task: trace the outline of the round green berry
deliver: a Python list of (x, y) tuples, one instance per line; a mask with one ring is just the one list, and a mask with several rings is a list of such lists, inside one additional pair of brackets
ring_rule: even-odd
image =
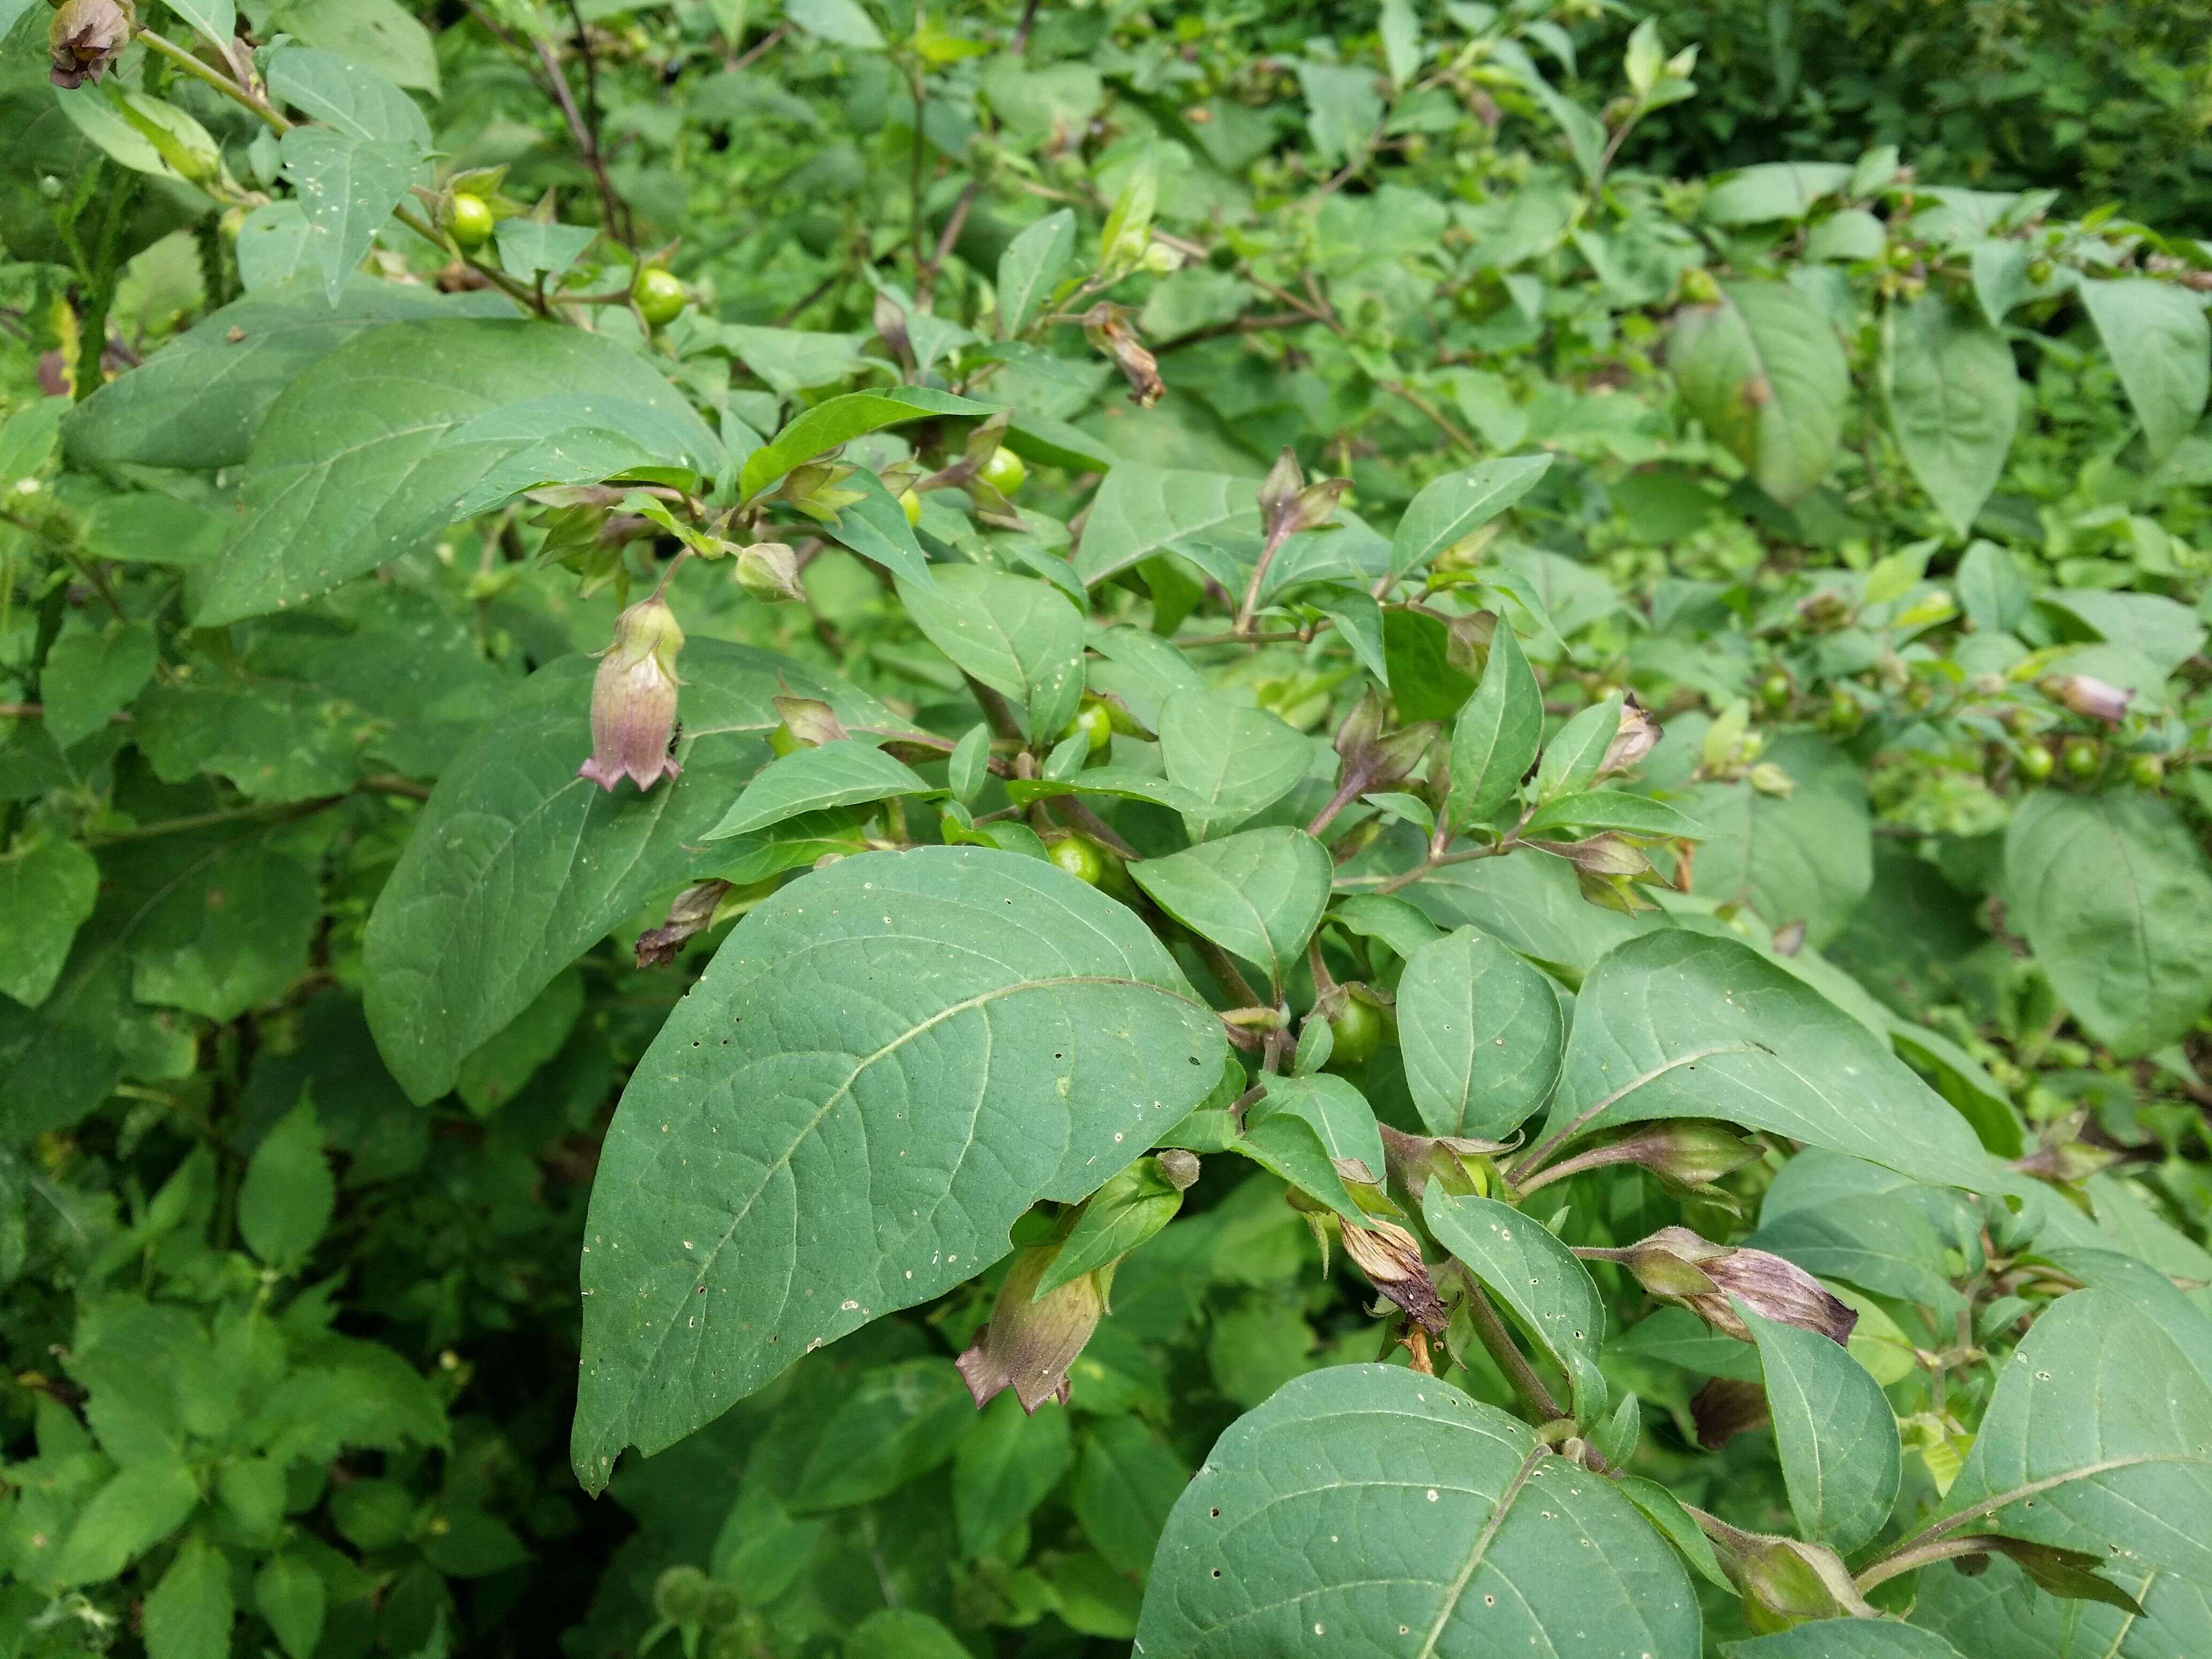
[(1107, 877), (1107, 862), (1103, 849), (1086, 837), (1069, 833), (1048, 844), (1048, 852), (1050, 861), (1064, 872), (1092, 886), (1098, 886)]
[(1060, 740), (1064, 741), (1080, 732), (1087, 736), (1090, 752), (1095, 754), (1107, 746), (1112, 736), (1111, 714), (1103, 702), (1086, 700), (1060, 731)]
[(2064, 745), (2063, 757), (2064, 767), (2070, 775), (2078, 779), (2087, 779), (2095, 775), (2101, 767), (2103, 757), (2101, 745), (2093, 738), (2078, 737), (2069, 739)]
[(653, 266), (642, 269), (634, 281), (630, 295), (639, 313), (651, 329), (659, 330), (675, 319), (687, 307), (690, 296), (679, 279), (664, 268)]
[(447, 227), (456, 245), (465, 251), (472, 252), (483, 246), (493, 234), (496, 218), (490, 205), (480, 197), (458, 193), (452, 198), (446, 215)]
[(2039, 782), (2048, 780), (2055, 770), (2055, 762), (2050, 748), (2043, 744), (2032, 743), (2023, 748), (2019, 757), (2019, 767), (2022, 775), (2032, 781)]
[(1010, 497), (1020, 489), (1026, 478), (1026, 467), (1021, 458), (1005, 447), (998, 447), (978, 471), (980, 479), (1003, 495)]

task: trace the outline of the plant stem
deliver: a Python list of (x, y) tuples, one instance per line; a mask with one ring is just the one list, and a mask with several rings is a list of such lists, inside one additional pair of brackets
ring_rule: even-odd
[(1534, 1422), (1553, 1422), (1569, 1415), (1549, 1394), (1547, 1388), (1515, 1343), (1502, 1318), (1479, 1284), (1469, 1276), (1466, 1280), (1468, 1291), (1468, 1305), (1474, 1327), (1487, 1352), (1520, 1396)]

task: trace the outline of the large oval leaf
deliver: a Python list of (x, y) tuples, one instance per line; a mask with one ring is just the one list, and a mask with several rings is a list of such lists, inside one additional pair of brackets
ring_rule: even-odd
[(1964, 538), (2002, 474), (2017, 422), (2021, 388), (2009, 347), (1998, 331), (1977, 312), (1937, 291), (1905, 307), (1893, 309), (1885, 320), (1881, 374), (1891, 427), (1909, 469), (1954, 532)]
[(1496, 1200), (1474, 1195), (1454, 1196), (1432, 1182), (1423, 1194), (1421, 1210), (1431, 1231), (1438, 1243), (1504, 1303), (1517, 1321), (1536, 1339), (1571, 1382), (1576, 1415), (1585, 1423), (1594, 1422), (1607, 1404), (1608, 1388), (1597, 1361), (1608, 1325), (1606, 1308), (1589, 1271), (1565, 1244), (1534, 1218)]
[(1738, 1301), (1736, 1307), (1756, 1344), (1790, 1506), (1801, 1535), (1849, 1555), (1874, 1537), (1889, 1518), (1901, 1479), (1902, 1451), (1894, 1417), (1878, 1382), (1842, 1345), (1816, 1332), (1768, 1319)]
[(1396, 992), (1401, 1046), (1408, 1090), (1426, 1127), (1437, 1135), (1495, 1137), (1508, 1133), (1544, 1104), (1557, 1079), (1566, 1033), (1563, 1011), (1553, 982), (1521, 957), (1474, 927), (1463, 927), (1413, 951)]
[(274, 402), (254, 438), (240, 481), (244, 513), (200, 600), (197, 621), (210, 626), (299, 604), (415, 549), (454, 520), (540, 483), (589, 483), (641, 465), (687, 468), (709, 478), (719, 470), (720, 445), (681, 396), (644, 359), (610, 338), (550, 324), (517, 321), (438, 320), (391, 323), (356, 337), (305, 368)]
[(1736, 282), (1724, 284), (1717, 303), (1686, 309), (1678, 316), (1668, 349), (1668, 362), (1685, 401), (1715, 438), (1741, 459), (1760, 487), (1784, 506), (1802, 501), (1820, 483), (1838, 449), (1850, 390), (1849, 367), (1833, 327), (1814, 301), (1785, 282)]
[(1544, 1449), (1528, 1427), (1438, 1380), (1400, 1368), (1370, 1364), (1332, 1367), (1294, 1380), (1226, 1431), (1171, 1514), (1152, 1567), (1135, 1644), (1143, 1659), (1282, 1659), (1307, 1654), (1340, 1659), (1522, 1659), (1533, 1651), (1637, 1659), (1694, 1659), (1700, 1651), (1700, 1620), (1686, 1575), (1672, 1549), (1609, 1482)]
[(1725, 1659), (1960, 1659), (1957, 1650), (1942, 1638), (1927, 1630), (1882, 1620), (1850, 1618), (1817, 1620), (1768, 1636), (1724, 1645)]
[(2002, 1370), (1968, 1461), (1948, 1493), (1936, 1533), (1992, 1532), (2105, 1557), (2121, 1575), (2171, 1571), (2201, 1584), (2212, 1583), (2212, 1535), (2203, 1523), (2212, 1512), (2212, 1388), (2152, 1320), (2112, 1291), (2086, 1290), (2065, 1297), (2043, 1314)]
[(2144, 1054), (2177, 1039), (2193, 1024), (2212, 997), (2212, 872), (2191, 834), (2170, 805), (2154, 797), (2125, 790), (2082, 796), (2047, 789), (2030, 795), (2015, 813), (2006, 842), (2005, 880), (2009, 917), (2025, 935), (2053, 988), (2085, 1030), (2124, 1058)]
[(1280, 987), (1317, 925), (1328, 901), (1332, 866), (1327, 850), (1302, 830), (1273, 827), (1244, 832), (1129, 866), (1131, 874), (1151, 898), (1179, 922), (1267, 972), (1272, 983)]
[(626, 1444), (656, 1450), (699, 1427), (815, 1346), (969, 1279), (1006, 1251), (1008, 1229), (1037, 1199), (1079, 1200), (1129, 1163), (1211, 1091), (1227, 1053), (1221, 1025), (1134, 913), (1044, 861), (992, 849), (930, 848), (851, 857), (786, 887), (744, 918), (638, 1065), (604, 1145), (583, 1253), (584, 1359), (572, 1452), (580, 1479), (596, 1492)]
[(370, 917), (365, 945), (367, 1012), (388, 1067), (416, 1100), (428, 1102), (450, 1089), (461, 1060), (520, 1012), (558, 972), (657, 893), (731, 855), (727, 845), (703, 855), (695, 848), (767, 754), (765, 734), (781, 720), (772, 700), (781, 694), (823, 698), (851, 726), (889, 725), (889, 713), (842, 682), (829, 683), (787, 658), (710, 640), (693, 640), (684, 653), (682, 775), (647, 793), (605, 792), (576, 772), (590, 749), (587, 710), (594, 666), (587, 657), (565, 658), (538, 672), (444, 771)]
[(1924, 1180), (1979, 1189), (1990, 1182), (1990, 1164), (1971, 1128), (1867, 1027), (1745, 944), (1683, 929), (1666, 929), (1632, 939), (1607, 954), (1583, 983), (1546, 1138), (1633, 1121), (1686, 1116), (1720, 1118), (1841, 1152)]
[(1772, 743), (1765, 757), (1790, 775), (1795, 787), (1787, 795), (1767, 794), (1747, 781), (1700, 783), (1684, 799), (1684, 808), (1708, 829), (1691, 865), (1692, 890), (1725, 902), (1748, 902), (1772, 928), (1802, 921), (1807, 943), (1820, 947), (1841, 933), (1873, 884), (1871, 814), (1864, 780), (1857, 765), (1827, 739), (1808, 733), (1792, 733)]

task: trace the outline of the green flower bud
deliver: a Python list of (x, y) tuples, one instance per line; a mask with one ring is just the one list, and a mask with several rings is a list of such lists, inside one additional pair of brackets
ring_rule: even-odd
[(796, 552), (787, 545), (776, 542), (760, 542), (737, 550), (735, 579), (751, 595), (767, 604), (787, 600), (805, 604), (808, 596), (799, 580)]

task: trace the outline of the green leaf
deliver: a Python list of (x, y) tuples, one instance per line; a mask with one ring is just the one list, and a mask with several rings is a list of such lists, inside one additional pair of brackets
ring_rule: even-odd
[(524, 216), (499, 220), (495, 228), (495, 240), (501, 269), (527, 282), (541, 276), (556, 282), (581, 258), (600, 234), (593, 227), (550, 224)]
[(885, 1607), (871, 1614), (852, 1629), (842, 1647), (843, 1659), (972, 1659), (968, 1648), (941, 1622), (926, 1613), (906, 1609)]
[(1393, 538), (1389, 573), (1401, 576), (1419, 569), (1514, 504), (1541, 479), (1551, 464), (1551, 455), (1500, 458), (1433, 479), (1418, 493), (1403, 514)]
[(1863, 774), (1855, 761), (1823, 738), (1803, 732), (1785, 735), (1771, 744), (1763, 758), (1787, 772), (1796, 787), (1787, 796), (1767, 794), (1747, 782), (1697, 784), (1684, 799), (1685, 806), (1707, 830), (1692, 866), (1692, 890), (1723, 902), (1747, 903), (1772, 928), (1802, 921), (1808, 942), (1818, 948), (1838, 936), (1874, 884), (1872, 817)]
[(2203, 300), (2178, 285), (2149, 278), (2083, 280), (2075, 289), (2095, 326), (2143, 429), (2147, 448), (2154, 463), (2165, 456), (2196, 427), (2212, 387), (2212, 325), (2208, 325)]
[(550, 324), (447, 320), (397, 323), (371, 331), (325, 355), (292, 380), (258, 432), (240, 480), (244, 512), (200, 600), (198, 621), (209, 626), (300, 603), (416, 548), (461, 515), (487, 510), (521, 490), (547, 483), (592, 483), (635, 466), (683, 465), (711, 478), (718, 468), (719, 445), (680, 395), (641, 358), (611, 338)]
[(234, 0), (168, 0), (169, 8), (222, 50), (227, 52), (236, 33), (236, 15)]
[(14, 492), (23, 482), (36, 479), (56, 453), (61, 420), (72, 408), (66, 398), (53, 397), (28, 401), (0, 422), (0, 495)]
[(303, 125), (292, 128), (280, 140), (285, 177), (307, 217), (323, 273), (325, 294), (334, 305), (349, 274), (358, 266), (376, 235), (405, 194), (420, 157), (411, 144), (356, 137), (332, 128)]
[(2045, 790), (2031, 793), (2015, 812), (2005, 843), (2004, 886), (2009, 921), (2026, 937), (2054, 991), (2089, 1034), (2124, 1059), (2148, 1054), (2187, 1032), (2212, 1000), (2212, 936), (2201, 923), (2212, 911), (2212, 873), (2194, 837), (2169, 804), (2155, 796), (2120, 789), (2092, 795)]
[(1717, 441), (1736, 455), (1765, 493), (1787, 507), (1803, 500), (1820, 484), (1836, 455), (1850, 392), (1849, 368), (1832, 325), (1814, 301), (1782, 282), (1735, 282), (1723, 284), (1719, 302), (1686, 309), (1677, 316), (1667, 359), (1685, 401)]
[(1273, 985), (1281, 986), (1326, 908), (1334, 868), (1327, 852), (1313, 837), (1294, 828), (1272, 828), (1247, 831), (1162, 858), (1132, 863), (1128, 872), (1156, 903), (1193, 931), (1260, 968)]
[(1717, 1118), (1841, 1152), (1923, 1180), (1979, 1189), (1989, 1183), (1988, 1162), (1970, 1127), (1867, 1027), (1744, 943), (1668, 928), (1631, 939), (1607, 953), (1583, 984), (1545, 1138), (1570, 1128), (1577, 1133), (1625, 1122), (1682, 1116)]
[(1008, 244), (997, 265), (996, 286), (1002, 337), (1010, 339), (1019, 336), (1033, 317), (1040, 314), (1073, 256), (1076, 237), (1076, 219), (1073, 210), (1063, 209), (1048, 215), (1025, 228)]
[(2027, 240), (2005, 238), (1979, 240), (1969, 250), (1970, 275), (1976, 300), (1984, 319), (1995, 328), (2002, 328), (2008, 313), (2030, 289), (2027, 275), (2036, 254)]
[(584, 1365), (573, 1451), (579, 1476), (596, 1492), (623, 1445), (665, 1446), (766, 1382), (807, 1349), (967, 1279), (1005, 1252), (1011, 1224), (1040, 1197), (1071, 1203), (1097, 1188), (1206, 1097), (1219, 1077), (1226, 1048), (1218, 1020), (1189, 990), (1165, 950), (1126, 908), (1043, 861), (967, 848), (853, 856), (786, 886), (742, 920), (639, 1064), (605, 1141), (586, 1233)]
[(143, 1635), (149, 1659), (228, 1659), (235, 1609), (229, 1566), (222, 1551), (197, 1532), (188, 1538), (143, 1604)]
[(1737, 169), (1714, 183), (1701, 205), (1700, 216), (1709, 224), (1732, 227), (1797, 220), (1808, 216), (1820, 198), (1845, 190), (1851, 169), (1840, 162), (1777, 162), (1758, 164)]
[(1077, 708), (1084, 689), (1085, 617), (1060, 591), (1042, 580), (1018, 576), (981, 566), (948, 566), (939, 570), (932, 589), (899, 581), (898, 594), (910, 617), (933, 645), (975, 680), (1012, 700), (1026, 714), (1031, 737), (1055, 737)]
[(1617, 693), (1580, 711), (1565, 723), (1546, 745), (1531, 790), (1531, 799), (1547, 804), (1563, 795), (1580, 792), (1592, 781), (1620, 728), (1625, 698)]
[(1938, 290), (1906, 307), (1892, 307), (1884, 318), (1881, 380), (1891, 428), (1910, 471), (1955, 534), (1964, 538), (2002, 473), (2016, 425), (2021, 390), (2009, 346), (1990, 321)]
[(1397, 989), (1397, 1015), (1407, 1085), (1425, 1126), (1434, 1134), (1492, 1139), (1504, 1136), (1545, 1104), (1557, 1080), (1566, 1038), (1559, 995), (1546, 975), (1498, 941), (1474, 927), (1462, 927), (1412, 952)]
[(927, 781), (900, 761), (862, 740), (849, 738), (795, 751), (772, 760), (748, 784), (723, 819), (702, 837), (712, 842), (757, 831), (798, 815), (831, 806), (872, 802), (896, 796), (933, 793)]
[(825, 681), (792, 659), (719, 641), (692, 639), (684, 653), (682, 775), (647, 794), (605, 793), (576, 772), (591, 748), (586, 715), (595, 665), (586, 657), (566, 658), (542, 670), (494, 711), (484, 732), (445, 769), (370, 916), (365, 940), (365, 1004), (386, 1066), (416, 1100), (427, 1103), (451, 1089), (460, 1063), (527, 1006), (563, 968), (653, 897), (715, 866), (696, 845), (767, 756), (766, 734), (781, 721), (772, 700), (785, 694), (825, 700), (849, 727), (890, 726), (890, 713), (842, 681)]
[(473, 1115), (484, 1119), (518, 1094), (536, 1072), (560, 1054), (584, 1008), (584, 992), (580, 973), (572, 970), (556, 976), (526, 1008), (461, 1062), (453, 1089)]
[(1597, 1361), (1607, 1332), (1606, 1309), (1589, 1273), (1559, 1239), (1534, 1218), (1492, 1200), (1474, 1196), (1455, 1197), (1432, 1181), (1423, 1195), (1422, 1215), (1434, 1237), (1499, 1300), (1571, 1381), (1576, 1417), (1585, 1425), (1595, 1424), (1605, 1410), (1610, 1391)]
[(271, 97), (356, 140), (396, 143), (418, 154), (429, 150), (433, 142), (429, 124), (413, 99), (381, 75), (331, 52), (289, 45), (269, 55), (266, 75)]
[(1972, 1577), (1953, 1565), (1923, 1571), (1917, 1580), (1912, 1618), (1950, 1640), (1967, 1659), (2172, 1659), (2212, 1650), (2212, 1591), (2168, 1574), (2122, 1574), (2127, 1591), (2138, 1593), (2141, 1613), (2045, 1593), (2020, 1565), (2001, 1556), (1985, 1557)]
[(1500, 620), (1481, 681), (1459, 713), (1452, 733), (1447, 817), (1455, 828), (1462, 828), (1487, 820), (1513, 796), (1538, 754), (1542, 738), (1543, 712), (1540, 690), (1511, 627)]
[(1308, 132), (1319, 159), (1332, 167), (1363, 153), (1386, 112), (1384, 102), (1375, 88), (1375, 76), (1366, 66), (1302, 61), (1296, 65), (1301, 92), (1309, 107)]
[(928, 388), (904, 386), (837, 395), (805, 411), (748, 459), (739, 477), (738, 493), (743, 500), (757, 495), (799, 464), (872, 432), (931, 415), (986, 416), (994, 412), (994, 406)]
[[(444, 295), (428, 287), (357, 279), (349, 282), (334, 307), (325, 303), (319, 282), (305, 276), (225, 306), (70, 410), (61, 428), (67, 453), (78, 464), (129, 463), (202, 471), (245, 463), (263, 417), (277, 398), (316, 362), (365, 333), (395, 322), (513, 313), (509, 303), (496, 295)], [(405, 362), (404, 349), (390, 361)]]
[(1848, 1555), (1872, 1540), (1887, 1522), (1901, 1480), (1902, 1454), (1894, 1417), (1879, 1384), (1843, 1346), (1817, 1333), (1765, 1318), (1737, 1299), (1735, 1305), (1756, 1345), (1792, 1512), (1801, 1536)]
[(199, 1487), (191, 1469), (179, 1462), (166, 1459), (131, 1465), (115, 1474), (90, 1496), (52, 1565), (52, 1581), (60, 1587), (88, 1584), (115, 1578), (131, 1562), (182, 1524), (200, 1501)]
[(304, 1553), (285, 1553), (270, 1557), (255, 1577), (255, 1605), (276, 1636), (289, 1659), (310, 1659), (320, 1639), (325, 1616), (327, 1593), (323, 1577)]
[(2002, 1370), (1969, 1458), (1944, 1501), (1936, 1532), (1987, 1531), (2095, 1554), (2130, 1583), (2137, 1573), (2168, 1571), (2201, 1585), (2212, 1581), (2212, 1538), (2197, 1521), (2212, 1510), (2212, 1388), (2152, 1319), (2112, 1291), (2087, 1289), (2065, 1296), (2042, 1315)]
[(823, 40), (866, 51), (883, 51), (887, 48), (883, 35), (858, 0), (787, 0), (786, 14), (801, 30)]
[[(1506, 1659), (1555, 1646), (1571, 1631), (1575, 1651), (1696, 1659), (1702, 1649), (1696, 1601), (1675, 1554), (1610, 1483), (1545, 1451), (1528, 1427), (1438, 1380), (1397, 1366), (1334, 1365), (1292, 1381), (1225, 1431), (1171, 1516), (1153, 1565), (1137, 1640), (1147, 1659), (1228, 1653), (1279, 1656), (1428, 1654), (1434, 1659)], [(1313, 1547), (1284, 1547), (1285, 1539), (1313, 1540)]]
[(1073, 564), (1085, 586), (1094, 586), (1158, 553), (1181, 551), (1182, 544), (1201, 542), (1235, 532), (1258, 532), (1257, 492), (1252, 479), (1215, 473), (1164, 469), (1121, 460), (1112, 466), (1093, 500)]
[(1160, 706), (1158, 725), (1161, 761), (1168, 779), (1196, 799), (1182, 815), (1186, 830), (1194, 842), (1228, 831), (1288, 794), (1313, 769), (1316, 745), (1269, 710), (1239, 703), (1224, 694), (1208, 690), (1174, 691)]
[(268, 1131), (249, 1161), (238, 1198), (238, 1225), (248, 1245), (270, 1268), (290, 1272), (302, 1266), (329, 1224), (335, 1206), (336, 1186), (325, 1157), (323, 1137), (313, 1102), (304, 1099)]
[(176, 880), (141, 916), (142, 932), (134, 946), (132, 991), (141, 1002), (178, 1007), (221, 1023), (276, 1000), (306, 972), (319, 919), (320, 889), (316, 872), (266, 838), (231, 848)]
[(0, 858), (0, 992), (30, 1008), (39, 1007), (54, 989), (80, 926), (92, 915), (98, 896), (100, 872), (93, 854), (75, 842), (50, 838), (26, 842)]
[(864, 469), (855, 469), (841, 485), (860, 497), (840, 510), (828, 533), (854, 552), (876, 563), (895, 577), (926, 588), (934, 586), (936, 576), (903, 510), (877, 475)]
[(1316, 1073), (1293, 1077), (1267, 1075), (1263, 1097), (1246, 1109), (1245, 1120), (1248, 1131), (1257, 1131), (1264, 1125), (1282, 1116), (1297, 1118), (1310, 1126), (1334, 1167), (1347, 1161), (1364, 1167), (1371, 1181), (1381, 1182), (1386, 1170), (1384, 1149), (1373, 1110), (1358, 1090), (1341, 1078)]
[(983, 1411), (955, 1453), (952, 1487), (954, 1513), (963, 1553), (972, 1558), (983, 1554), (1044, 1500), (1072, 1466), (1074, 1455), (1067, 1410), (1048, 1401), (1034, 1414), (1023, 1412), (1018, 1398), (1011, 1389), (1003, 1391)]
[(1722, 1651), (1727, 1659), (1960, 1659), (1958, 1650), (1932, 1632), (1886, 1620), (1847, 1618), (1815, 1620), (1760, 1638), (1723, 1644)]
[(1070, 1496), (1071, 1504), (1085, 1536), (1115, 1570), (1143, 1579), (1152, 1567), (1162, 1530), (1192, 1479), (1187, 1464), (1149, 1427), (1132, 1416), (1114, 1416), (1095, 1422), (1085, 1437)]
[(364, 66), (401, 86), (437, 94), (440, 86), (437, 56), (428, 33), (415, 17), (392, 0), (277, 0), (263, 23), (264, 39), (286, 32), (308, 46), (325, 49)]
[(40, 684), (47, 733), (58, 745), (66, 748), (105, 726), (114, 713), (127, 705), (152, 676), (158, 658), (154, 629), (145, 622), (101, 623), (82, 615), (72, 618), (51, 647)]
[(960, 1373), (949, 1359), (929, 1358), (910, 1360), (868, 1374), (830, 1417), (811, 1451), (789, 1505), (793, 1514), (805, 1514), (867, 1503), (886, 1496), (951, 1457), (961, 1438), (976, 1421), (975, 1407)]
[(1615, 1478), (1614, 1486), (1674, 1547), (1686, 1563), (1704, 1579), (1720, 1589), (1733, 1591), (1734, 1587), (1720, 1565), (1713, 1547), (1679, 1498), (1658, 1482), (1625, 1474)]
[(1147, 1156), (1115, 1176), (1093, 1194), (1036, 1285), (1032, 1299), (1038, 1299), (1085, 1273), (1113, 1264), (1157, 1234), (1174, 1218), (1182, 1203), (1182, 1191), (1165, 1178), (1157, 1158)]
[(1004, 785), (1009, 800), (1019, 806), (1065, 796), (1110, 798), (1146, 801), (1178, 811), (1200, 810), (1197, 799), (1164, 777), (1125, 766), (1111, 763), (1081, 769), (1066, 779), (1006, 779)]
[(2003, 632), (2015, 630), (2029, 616), (2036, 596), (2018, 561), (2009, 550), (1990, 541), (1975, 541), (1960, 560), (1954, 575), (1960, 602), (1975, 631)]
[(1628, 792), (1600, 788), (1579, 791), (1554, 799), (1532, 817), (1522, 833), (1531, 836), (1567, 829), (1585, 832), (1610, 830), (1662, 838), (1703, 838), (1707, 833), (1704, 826), (1668, 804)]

